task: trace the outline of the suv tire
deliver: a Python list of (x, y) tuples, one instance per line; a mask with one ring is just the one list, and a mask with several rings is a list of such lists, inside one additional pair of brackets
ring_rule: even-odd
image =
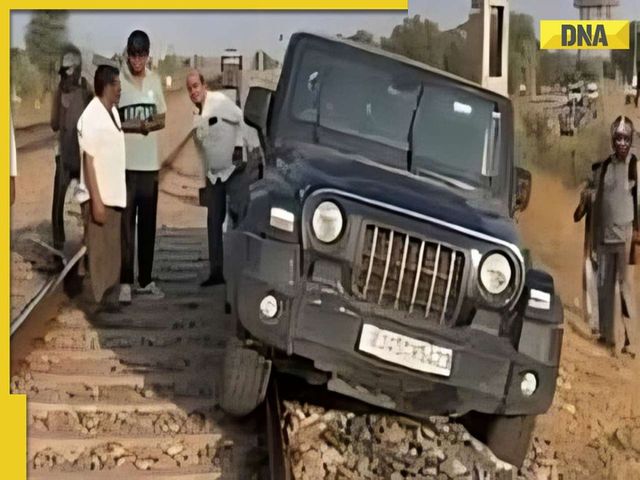
[(266, 359), (254, 350), (243, 347), (240, 341), (236, 339), (231, 339), (226, 346), (223, 365), (223, 373), (220, 403), (221, 408), (227, 413), (236, 417), (244, 416), (250, 413), (264, 400), (271, 370), (271, 361)]
[(518, 467), (521, 467), (528, 452), (532, 433), (535, 425), (535, 415), (508, 416), (501, 416), (498, 415), (490, 417), (487, 423), (486, 436), (486, 444), (497, 457), (505, 461)]
[(490, 414), (485, 414), (477, 412), (470, 412), (460, 419), (468, 432), (488, 447), (496, 457), (517, 467), (521, 466), (528, 452), (536, 416), (532, 415), (509, 416)]

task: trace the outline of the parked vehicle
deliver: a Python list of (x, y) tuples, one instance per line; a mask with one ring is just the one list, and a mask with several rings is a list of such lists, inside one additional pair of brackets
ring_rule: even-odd
[(513, 109), (509, 99), (462, 79), (396, 55), (347, 41), (302, 33), (291, 37), (277, 92), (252, 87), (245, 104), (245, 121), (259, 131), (265, 154), (264, 176), (252, 185), (247, 211), (225, 240), (225, 272), (228, 307), (238, 320), (238, 338), (227, 347), (221, 405), (228, 413), (246, 415), (262, 401), (272, 370), (294, 373), (338, 393), (413, 416), (478, 414), (484, 419), (483, 438), (499, 457), (519, 465), (526, 452), (535, 416), (548, 410), (554, 394), (563, 332), (563, 310), (550, 275), (527, 264), (512, 216), (527, 207), (532, 176), (513, 164)]

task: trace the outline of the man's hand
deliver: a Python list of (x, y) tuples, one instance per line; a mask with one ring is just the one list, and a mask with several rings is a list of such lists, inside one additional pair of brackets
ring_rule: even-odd
[(91, 200), (91, 213), (93, 222), (99, 225), (103, 225), (106, 221), (106, 208), (102, 201), (98, 200)]
[(141, 120), (140, 127), (140, 133), (145, 136), (147, 136), (151, 130), (150, 129), (150, 121), (146, 120)]
[(146, 135), (149, 133), (148, 125), (147, 121), (140, 119), (132, 119), (126, 121), (122, 123), (122, 128), (123, 132), (128, 133), (136, 133)]
[(633, 243), (635, 243), (640, 244), (640, 231), (634, 230), (632, 238)]

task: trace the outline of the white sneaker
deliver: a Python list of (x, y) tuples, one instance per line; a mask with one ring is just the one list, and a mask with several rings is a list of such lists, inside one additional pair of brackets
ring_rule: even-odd
[(135, 289), (136, 294), (144, 295), (152, 299), (161, 299), (165, 297), (164, 292), (152, 281), (144, 287), (139, 287)]
[(120, 303), (129, 304), (130, 304), (132, 300), (131, 285), (129, 284), (121, 284), (120, 288), (119, 299), (118, 299)]

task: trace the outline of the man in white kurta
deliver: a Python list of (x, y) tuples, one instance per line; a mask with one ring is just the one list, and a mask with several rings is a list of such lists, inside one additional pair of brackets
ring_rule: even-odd
[(120, 274), (121, 224), (121, 212), (126, 205), (125, 160), (125, 149), (124, 136), (116, 107), (120, 94), (120, 82), (117, 68), (102, 65), (96, 70), (95, 89), (96, 95), (83, 112), (77, 123), (78, 139), (82, 157), (80, 183), (76, 197), (82, 204), (85, 223), (85, 242), (87, 246), (91, 284), (95, 300), (99, 303), (107, 289), (119, 283)]

